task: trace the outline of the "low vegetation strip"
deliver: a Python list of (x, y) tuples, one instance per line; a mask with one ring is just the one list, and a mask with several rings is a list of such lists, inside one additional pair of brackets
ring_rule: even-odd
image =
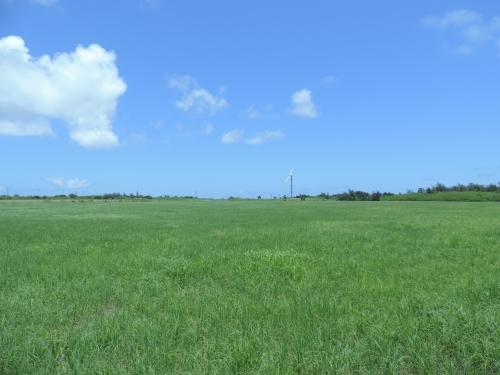
[(382, 201), (438, 201), (461, 202), (500, 202), (500, 193), (496, 192), (462, 191), (464, 192), (451, 191), (447, 192), (425, 193), (413, 193), (393, 195), (384, 196), (380, 197)]
[(0, 201), (0, 374), (278, 374), (391, 374), (499, 374), (500, 368), (500, 232), (498, 222), (500, 207), (497, 203), (397, 202), (342, 202), (330, 200), (296, 200), (211, 201), (193, 200), (80, 202)]

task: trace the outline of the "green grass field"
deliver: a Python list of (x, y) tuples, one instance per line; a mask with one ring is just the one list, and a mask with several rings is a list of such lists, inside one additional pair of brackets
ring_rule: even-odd
[(500, 368), (500, 207), (499, 203), (281, 201), (223, 201), (183, 200), (175, 201), (52, 202), (0, 201), (0, 374), (445, 374), (499, 374)]

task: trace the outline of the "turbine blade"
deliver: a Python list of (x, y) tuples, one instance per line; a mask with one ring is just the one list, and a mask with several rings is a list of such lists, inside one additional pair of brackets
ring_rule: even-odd
[(285, 181), (286, 183), (290, 177), (290, 174)]
[(290, 171), (290, 177), (292, 175), (293, 169)]

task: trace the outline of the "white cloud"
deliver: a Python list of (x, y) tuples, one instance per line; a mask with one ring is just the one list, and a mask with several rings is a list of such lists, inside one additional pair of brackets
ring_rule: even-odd
[(252, 138), (249, 138), (245, 139), (245, 142), (251, 145), (257, 145), (262, 143), (266, 141), (283, 138), (285, 136), (284, 135), (280, 130), (276, 131), (270, 131), (266, 130), (264, 133), (260, 133), (256, 136)]
[(110, 147), (118, 145), (118, 138), (112, 130), (111, 123), (115, 113), (118, 99), (126, 90), (126, 85), (119, 75), (115, 63), (116, 55), (95, 44), (86, 47), (78, 46), (74, 52), (57, 54), (52, 58), (47, 55), (33, 59), (21, 38), (14, 35), (0, 39), (0, 135), (32, 136), (54, 135), (50, 125), (50, 119), (61, 119), (68, 125), (70, 138), (83, 147)]
[(222, 143), (227, 144), (236, 143), (240, 141), (243, 135), (244, 131), (243, 129), (236, 129), (234, 130), (223, 134), (223, 136), (221, 140)]
[(198, 112), (202, 112), (209, 111), (212, 115), (223, 109), (227, 106), (227, 102), (224, 98), (220, 98), (216, 96), (211, 94), (208, 90), (201, 88), (196, 88), (191, 91), (180, 100), (175, 103), (176, 106), (181, 109), (186, 111), (192, 108)]
[(255, 119), (263, 117), (262, 116), (262, 114), (256, 109), (255, 109), (253, 105), (246, 109), (246, 113), (247, 113), (249, 119), (251, 120)]
[(439, 26), (445, 28), (450, 26), (454, 26), (458, 27), (480, 22), (482, 21), (481, 15), (477, 12), (465, 9), (458, 9), (446, 12), (442, 18), (440, 19)]
[(169, 78), (168, 82), (171, 87), (176, 88), (182, 91), (187, 91), (192, 87), (197, 85), (195, 80), (192, 77), (188, 76), (178, 76), (176, 75), (170, 78)]
[(484, 21), (481, 15), (475, 11), (464, 9), (458, 9), (447, 12), (441, 17), (433, 15), (427, 16), (422, 19), (422, 24), (425, 26), (444, 30), (449, 29), (454, 29), (457, 35), (465, 42), (455, 50), (461, 54), (472, 54), (475, 50), (473, 45), (480, 45), (488, 42), (492, 40), (496, 34), (500, 33), (500, 17), (497, 16), (488, 21)]
[(303, 89), (294, 93), (292, 96), (293, 107), (291, 112), (295, 115), (302, 117), (308, 117), (313, 118), (318, 116), (314, 103), (312, 102), (312, 98), (311, 91), (307, 89)]
[(1, 186), (0, 187), (0, 191), (6, 191), (7, 189), (5, 187)]
[(208, 112), (212, 115), (226, 108), (228, 105), (227, 101), (223, 98), (213, 94), (198, 85), (196, 81), (191, 76), (173, 76), (168, 81), (169, 85), (174, 88), (176, 88), (183, 92), (183, 98), (175, 102), (175, 106), (185, 111), (192, 109), (198, 112)]
[(74, 179), (69, 179), (66, 184), (68, 188), (79, 188), (88, 186), (91, 184), (86, 180), (80, 180), (76, 178)]
[(46, 179), (54, 185), (64, 188), (79, 188), (88, 186), (91, 184), (86, 180), (81, 180), (77, 178), (71, 179), (70, 179), (66, 181), (61, 177), (52, 177)]

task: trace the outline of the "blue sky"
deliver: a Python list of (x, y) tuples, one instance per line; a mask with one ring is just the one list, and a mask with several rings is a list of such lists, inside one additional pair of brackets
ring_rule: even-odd
[(500, 7), (493, 1), (287, 1), (199, 1), (135, 0), (106, 1), (34, 0), (0, 0), (0, 193), (49, 195), (72, 192), (90, 194), (112, 192), (163, 195), (196, 195), (209, 198), (236, 196), (251, 197), (289, 194), (288, 173), (294, 168), (294, 193), (317, 194), (321, 192), (337, 193), (348, 190), (405, 192), (440, 182), (449, 185), (472, 182), (484, 184), (500, 182), (500, 162), (497, 149), (500, 132)]

